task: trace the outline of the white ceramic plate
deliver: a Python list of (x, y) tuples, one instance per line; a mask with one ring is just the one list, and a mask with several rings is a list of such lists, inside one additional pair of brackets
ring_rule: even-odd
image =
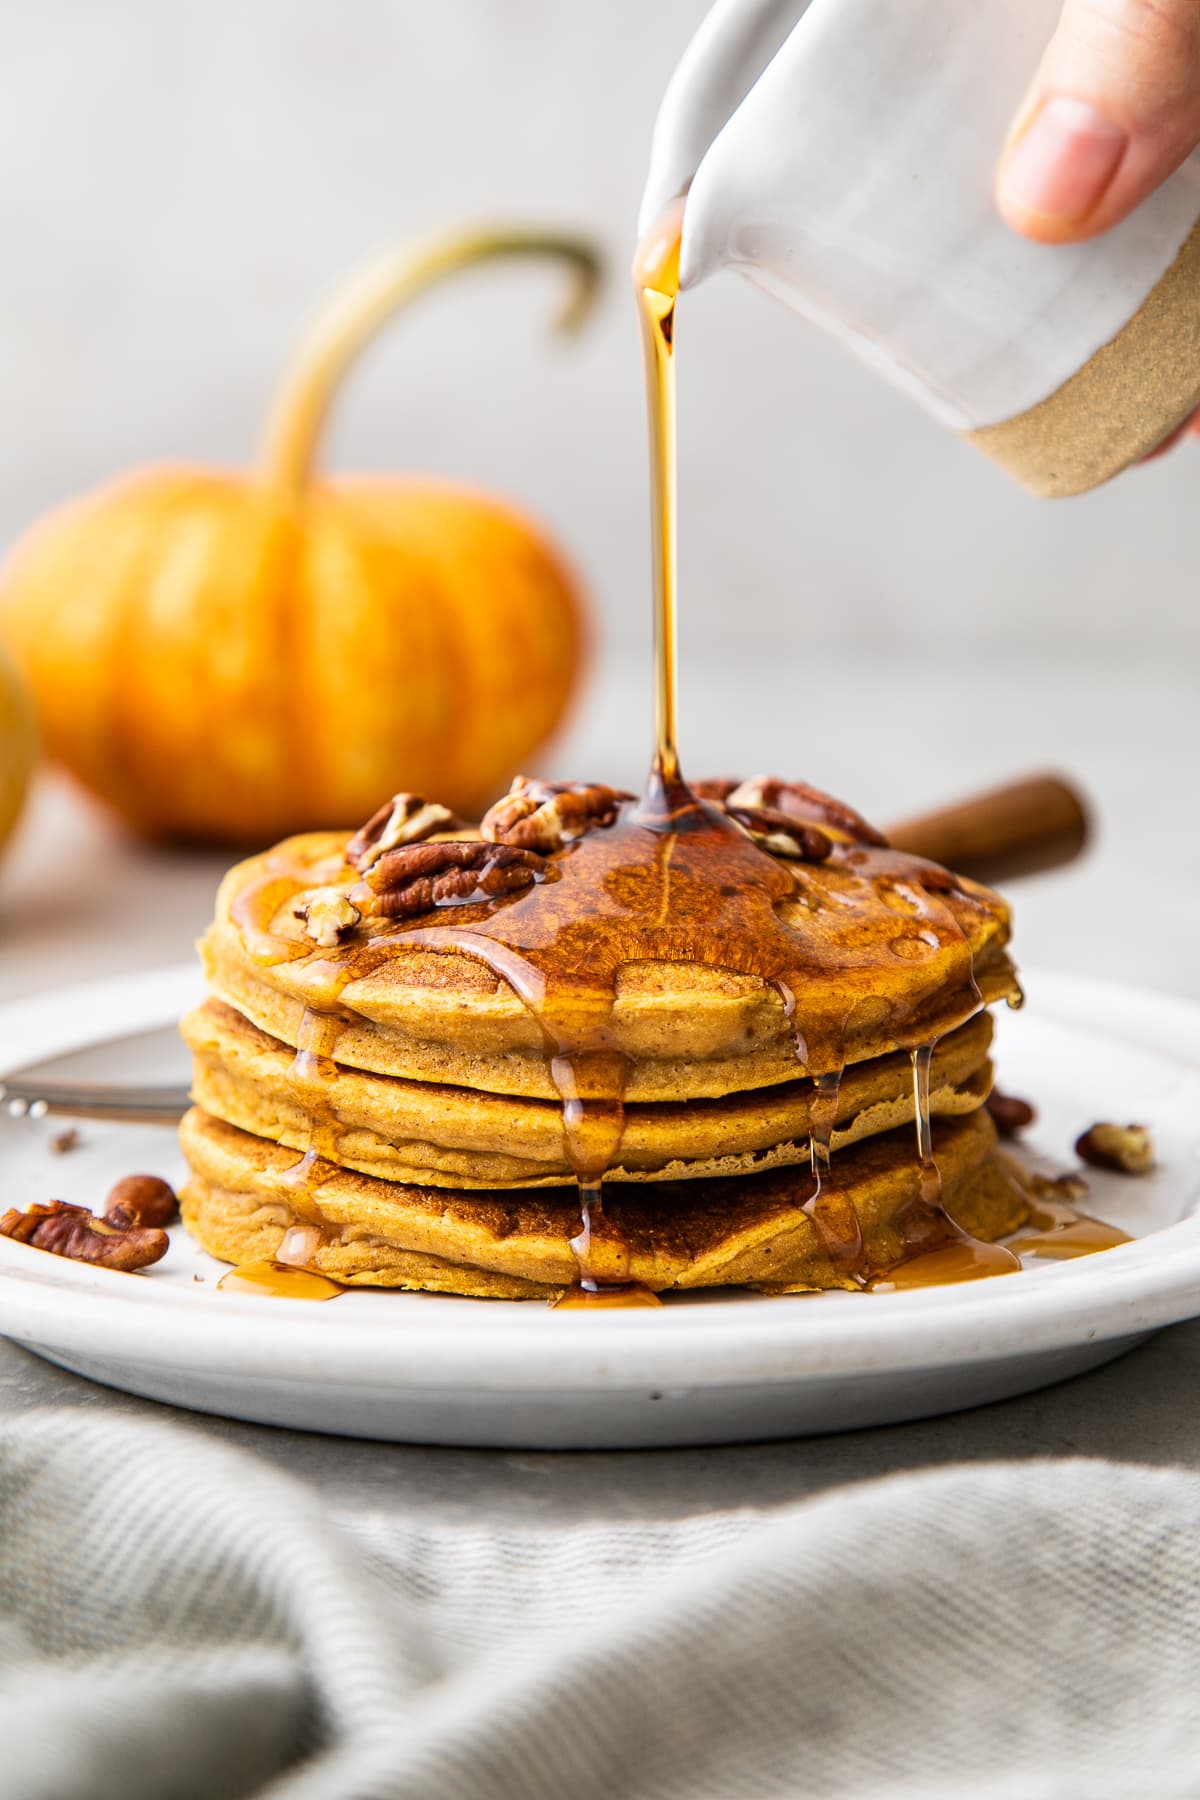
[[(589, 1448), (733, 1441), (845, 1429), (955, 1410), (1039, 1387), (1112, 1359), (1157, 1328), (1200, 1312), (1200, 1007), (1114, 985), (1044, 974), (1030, 978), (1027, 1010), (998, 1020), (1002, 1085), (1037, 1102), (1031, 1148), (1061, 1168), (1070, 1165), (1073, 1137), (1096, 1118), (1145, 1121), (1153, 1131), (1162, 1169), (1146, 1180), (1092, 1174), (1091, 1210), (1134, 1233), (1138, 1242), (1070, 1263), (1039, 1262), (1018, 1276), (938, 1289), (871, 1295), (681, 1298), (656, 1311), (553, 1312), (543, 1305), (354, 1291), (324, 1305), (217, 1293), (220, 1268), (177, 1228), (168, 1259), (142, 1276), (90, 1269), (0, 1238), (0, 1329), (47, 1359), (119, 1389), (207, 1412), (343, 1435), (462, 1445)], [(0, 1188), (5, 1206), (59, 1197), (96, 1205), (116, 1176), (137, 1170), (182, 1176), (173, 1133), (160, 1127), (80, 1125), (80, 1147), (57, 1157), (48, 1142), (62, 1122), (0, 1120)], [(0, 1074), (30, 1060), (79, 1050), (121, 1029), (134, 1033), (169, 1024), (197, 993), (195, 971), (176, 969), (61, 992), (0, 1010)], [(93, 1073), (144, 1079), (150, 1065), (171, 1076), (186, 1066), (168, 1039), (95, 1052)]]

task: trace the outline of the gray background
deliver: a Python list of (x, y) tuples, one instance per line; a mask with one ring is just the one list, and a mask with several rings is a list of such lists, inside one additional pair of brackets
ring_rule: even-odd
[[(94, 0), (0, 0), (0, 408), (0, 537), (11, 538), (38, 509), (130, 465), (163, 458), (241, 463), (253, 455), (271, 386), (303, 318), (365, 253), (429, 227), (490, 214), (557, 222), (598, 235), (613, 273), (598, 321), (576, 346), (548, 337), (558, 271), (494, 268), (464, 280), (410, 314), (355, 375), (325, 447), (330, 464), (442, 470), (510, 492), (552, 522), (590, 583), (601, 649), (592, 681), (567, 733), (538, 760), (542, 771), (638, 783), (649, 739), (647, 503), (640, 356), (626, 271), (655, 105), (704, 0)], [(1095, 798), (1101, 828), (1093, 856), (1014, 894), (1022, 963), (1110, 974), (1200, 996), (1194, 773), (1200, 761), (1194, 592), (1196, 445), (1077, 502), (1037, 502), (779, 305), (730, 274), (691, 295), (680, 311), (684, 765), (695, 773), (776, 769), (841, 791), (882, 822), (1039, 764), (1067, 767)], [(132, 850), (99, 815), (47, 784), (0, 870), (0, 934), (9, 944), (0, 990), (10, 993), (188, 955), (224, 859)], [(93, 877), (85, 917), (50, 877), (65, 838), (76, 844)]]
[[(428, 226), (483, 213), (556, 220), (595, 232), (612, 258), (612, 279), (600, 322), (575, 349), (547, 341), (542, 328), (555, 299), (553, 272), (493, 270), (409, 316), (353, 382), (326, 448), (334, 463), (443, 469), (512, 492), (555, 524), (590, 580), (610, 644), (635, 647), (644, 634), (646, 518), (639, 358), (625, 273), (655, 104), (704, 0), (174, 0), (4, 0), (0, 81), (0, 322), (0, 533), (7, 541), (37, 510), (130, 464), (161, 458), (241, 461), (253, 452), (270, 384), (305, 313), (364, 252)], [(1036, 503), (779, 306), (727, 274), (690, 298), (681, 325), (685, 645), (694, 654), (735, 646), (844, 676), (844, 647), (1005, 649), (1064, 655), (1064, 680), (1079, 655), (1116, 644), (1136, 662), (1194, 654), (1199, 626), (1191, 600), (1195, 462), (1186, 454), (1080, 502)]]

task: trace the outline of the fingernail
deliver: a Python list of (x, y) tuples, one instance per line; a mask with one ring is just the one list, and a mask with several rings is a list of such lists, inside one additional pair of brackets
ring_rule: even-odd
[(1017, 210), (1063, 224), (1076, 224), (1086, 219), (1096, 208), (1111, 183), (1128, 143), (1127, 135), (1086, 102), (1065, 96), (1055, 96), (1043, 102), (1007, 153), (1000, 172), (1000, 191), (1005, 203)]

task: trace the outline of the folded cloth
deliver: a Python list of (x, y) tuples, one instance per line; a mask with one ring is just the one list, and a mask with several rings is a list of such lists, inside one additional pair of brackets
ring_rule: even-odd
[(684, 1521), (497, 1530), (435, 1517), (419, 1527), (370, 1511), (330, 1513), (310, 1490), (253, 1459), (174, 1425), (65, 1412), (30, 1414), (0, 1429), (0, 1795), (18, 1800), (227, 1800), (255, 1794), (278, 1800), (682, 1800), (809, 1796), (840, 1800), (996, 1800), (1195, 1796), (1200, 1790), (1200, 1477), (1084, 1460), (981, 1465), (872, 1481), (766, 1514), (746, 1510)]

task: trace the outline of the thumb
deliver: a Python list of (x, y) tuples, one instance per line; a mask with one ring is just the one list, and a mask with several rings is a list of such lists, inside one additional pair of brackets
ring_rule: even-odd
[(1112, 227), (1167, 178), (1200, 141), (1200, 0), (1066, 0), (1061, 20), (1011, 132), (997, 174), (997, 202), (1005, 221), (1030, 238), (1050, 243), (1085, 240)]

